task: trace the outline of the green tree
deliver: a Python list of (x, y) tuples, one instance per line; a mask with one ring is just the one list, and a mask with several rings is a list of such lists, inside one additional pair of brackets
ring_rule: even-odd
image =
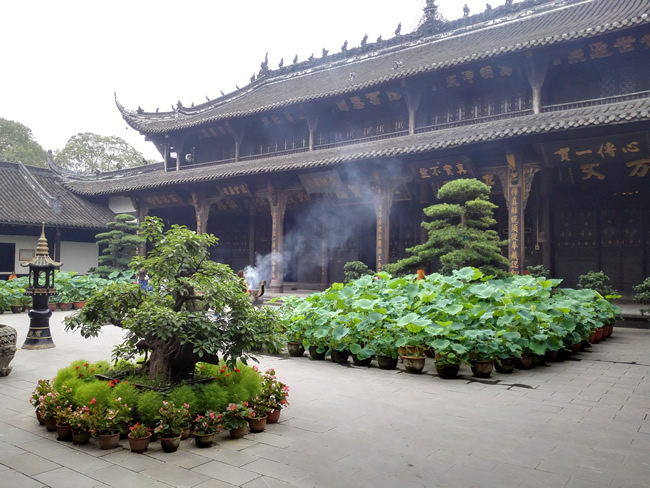
[(136, 253), (138, 246), (144, 242), (144, 238), (136, 235), (139, 227), (136, 220), (132, 215), (126, 214), (120, 214), (115, 216), (113, 221), (106, 224), (109, 229), (107, 232), (100, 233), (95, 236), (98, 245), (102, 249), (101, 254), (98, 258), (99, 266), (93, 271), (103, 277), (107, 277), (112, 273), (116, 271), (121, 271), (129, 269), (129, 264)]
[(489, 229), (497, 223), (492, 214), (497, 206), (489, 201), (490, 187), (477, 179), (459, 179), (447, 183), (438, 190), (437, 198), (445, 202), (427, 207), (423, 212), (433, 220), (421, 223), (428, 233), (428, 242), (406, 249), (412, 255), (388, 266), (386, 270), (396, 274), (412, 272), (419, 268), (425, 268), (431, 263), (440, 260), (443, 273), (447, 274), (454, 270), (469, 266), (476, 267), (486, 274), (501, 276), (505, 275), (510, 262), (500, 253), (500, 248), (507, 245), (507, 241), (500, 241), (497, 232)]
[(55, 163), (59, 166), (74, 172), (85, 173), (104, 172), (144, 165), (148, 163), (142, 154), (121, 138), (116, 136), (103, 136), (91, 133), (79, 133), (68, 140), (64, 149), (58, 152), (55, 158)]
[(109, 285), (90, 299), (79, 313), (66, 318), (66, 330), (79, 330), (84, 337), (95, 337), (107, 321), (128, 331), (124, 342), (115, 348), (113, 355), (115, 359), (131, 359), (139, 354), (142, 347), (151, 350), (150, 358), (143, 367), (150, 378), (176, 380), (189, 377), (197, 361), (217, 362), (219, 352), (234, 370), (238, 359), (245, 363), (250, 358), (249, 351), (266, 347), (276, 352), (280, 345), (279, 323), (276, 312), (270, 307), (254, 308), (238, 277), (228, 266), (210, 261), (210, 247), (219, 240), (211, 234), (198, 234), (184, 227), (175, 225), (165, 233), (161, 219), (147, 217), (141, 227), (141, 235), (152, 243), (152, 249), (146, 257), (136, 256), (130, 265), (133, 270), (145, 268), (151, 279), (154, 291), (146, 292), (136, 283)]
[(40, 144), (34, 140), (31, 130), (24, 125), (14, 121), (0, 118), (0, 161), (21, 162), (27, 165), (45, 167), (47, 166), (47, 154)]

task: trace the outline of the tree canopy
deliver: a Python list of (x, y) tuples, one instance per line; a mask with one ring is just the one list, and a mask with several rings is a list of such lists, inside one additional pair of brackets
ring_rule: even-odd
[(98, 336), (104, 323), (112, 323), (128, 331), (125, 341), (114, 350), (114, 359), (131, 359), (139, 355), (142, 349), (151, 350), (151, 355), (144, 367), (150, 378), (175, 379), (188, 378), (198, 361), (218, 362), (218, 353), (234, 368), (238, 360), (246, 362), (252, 351), (266, 347), (276, 352), (279, 347), (279, 326), (276, 313), (271, 307), (254, 308), (240, 280), (227, 265), (209, 260), (211, 246), (219, 240), (211, 234), (198, 234), (182, 226), (174, 225), (165, 233), (161, 219), (147, 217), (141, 227), (141, 235), (151, 243), (152, 249), (146, 257), (136, 256), (130, 264), (134, 271), (144, 268), (150, 277), (154, 289), (148, 293), (136, 283), (110, 285), (92, 297), (78, 314), (66, 317), (66, 330), (80, 330), (84, 337)]
[(112, 273), (116, 271), (123, 271), (129, 269), (129, 265), (136, 252), (138, 246), (145, 240), (136, 234), (139, 227), (134, 216), (127, 214), (120, 214), (115, 216), (113, 221), (107, 224), (109, 231), (100, 233), (95, 236), (98, 245), (102, 249), (101, 254), (98, 258), (99, 266), (93, 271), (103, 277), (107, 277)]
[(148, 163), (141, 153), (120, 137), (114, 136), (103, 136), (92, 133), (86, 132), (72, 136), (64, 148), (56, 154), (55, 162), (58, 166), (74, 172), (85, 173), (105, 172), (143, 165)]
[(45, 167), (47, 166), (47, 154), (40, 144), (34, 140), (31, 129), (20, 123), (6, 119), (0, 118), (0, 161), (21, 162), (27, 165)]
[(422, 226), (428, 231), (428, 238), (425, 243), (406, 249), (412, 256), (386, 266), (385, 270), (391, 273), (412, 272), (419, 268), (425, 268), (431, 263), (439, 259), (444, 273), (470, 266), (478, 268), (486, 274), (502, 276), (506, 274), (509, 262), (500, 252), (500, 248), (507, 245), (507, 241), (500, 241), (497, 232), (489, 228), (497, 224), (492, 212), (498, 207), (489, 201), (490, 187), (477, 179), (459, 179), (447, 183), (440, 188), (437, 195), (438, 199), (444, 202), (424, 208), (425, 215), (431, 218), (431, 222), (422, 222)]

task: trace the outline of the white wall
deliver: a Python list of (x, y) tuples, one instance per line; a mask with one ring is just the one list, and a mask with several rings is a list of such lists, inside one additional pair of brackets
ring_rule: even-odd
[(0, 274), (9, 274), (14, 271), (18, 274), (27, 274), (29, 268), (20, 266), (19, 255), (19, 249), (35, 250), (37, 245), (38, 236), (4, 235), (0, 235), (0, 242), (5, 243), (15, 243), (14, 269), (4, 270), (0, 270)]
[(132, 213), (136, 211), (133, 205), (130, 197), (120, 196), (109, 197), (109, 206), (110, 210), (117, 214), (124, 213)]
[(61, 241), (61, 260), (63, 264), (60, 269), (67, 272), (75, 271), (81, 274), (87, 273), (90, 267), (96, 267), (98, 264), (98, 247), (96, 243), (83, 243), (77, 242)]

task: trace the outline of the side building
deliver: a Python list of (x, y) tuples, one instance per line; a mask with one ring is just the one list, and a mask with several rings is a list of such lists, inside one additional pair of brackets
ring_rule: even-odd
[(20, 163), (0, 162), (0, 246), (0, 279), (5, 279), (13, 272), (19, 275), (26, 273), (26, 268), (19, 265), (34, 258), (37, 241), (41, 233), (41, 227), (44, 222), (51, 255), (55, 261), (63, 261), (62, 270), (86, 273), (90, 267), (98, 266), (98, 250), (95, 238), (96, 234), (107, 229), (106, 224), (113, 219), (114, 213), (105, 205), (92, 202), (76, 195), (64, 187), (62, 178), (50, 169), (27, 166)]
[(586, 270), (605, 270), (618, 290), (628, 292), (650, 274), (650, 6), (647, 0), (530, 0), (502, 5), (452, 22), (441, 20), (434, 1), (427, 0), (421, 24), (414, 32), (368, 43), (366, 35), (358, 48), (344, 44), (339, 52), (271, 69), (266, 59), (247, 87), (191, 108), (179, 103), (171, 113), (130, 110), (115, 101), (124, 119), (157, 147), (165, 161), (160, 165), (63, 183), (73, 193), (92, 200), (131, 201), (140, 219), (149, 214), (221, 237), (213, 257), (238, 269), (271, 255), (271, 290), (296, 287), (320, 288), (343, 278), (343, 263), (359, 259), (375, 269), (404, 256), (406, 248), (423, 241), (422, 209), (435, 202), (436, 190), (449, 179), (475, 177), (492, 186), (492, 200), (499, 205), (498, 232), (510, 241), (507, 251), (512, 273), (523, 273), (527, 265), (542, 264), (571, 287)]

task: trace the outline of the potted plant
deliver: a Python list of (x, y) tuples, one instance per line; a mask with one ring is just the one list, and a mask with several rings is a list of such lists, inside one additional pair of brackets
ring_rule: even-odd
[(475, 329), (471, 330), (467, 330), (463, 333), (467, 339), (467, 346), (469, 350), (470, 365), (474, 376), (481, 378), (486, 378), (490, 377), (492, 371), (497, 350), (497, 341), (494, 330), (490, 329)]
[(137, 423), (129, 427), (129, 435), (128, 433), (129, 444), (131, 451), (139, 453), (144, 452), (148, 447), (152, 434), (149, 429), (145, 424)]
[(210, 447), (214, 441), (215, 435), (224, 429), (221, 423), (223, 419), (223, 414), (217, 413), (213, 411), (205, 412), (205, 415), (198, 415), (194, 420), (194, 429), (193, 433), (197, 447), (204, 448)]
[(46, 379), (38, 380), (37, 385), (30, 398), (30, 402), (32, 405), (34, 407), (37, 419), (42, 426), (44, 423), (44, 419), (40, 406), (42, 401), (42, 397), (49, 393), (53, 391), (53, 387), (50, 380)]
[(72, 441), (72, 435), (71, 416), (73, 412), (71, 404), (66, 406), (58, 406), (54, 416), (56, 420), (56, 428), (58, 439), (64, 441)]
[(251, 432), (257, 433), (265, 430), (268, 416), (268, 413), (272, 410), (269, 404), (266, 397), (256, 396), (251, 406), (250, 413), (246, 420), (247, 420)]
[(92, 411), (85, 405), (76, 409), (70, 414), (70, 423), (72, 431), (72, 440), (74, 443), (79, 445), (88, 443), (91, 436), (91, 432), (94, 428)]
[[(93, 433), (97, 438), (101, 449), (112, 449), (119, 446), (120, 435), (127, 427), (131, 420), (131, 409), (126, 403), (122, 403), (122, 399), (118, 397), (110, 402), (108, 407), (99, 406), (91, 407), (93, 411), (94, 430)], [(91, 405), (97, 405), (91, 401)]]
[(289, 392), (289, 386), (277, 380), (275, 370), (273, 369), (269, 369), (263, 374), (262, 389), (261, 395), (268, 408), (267, 423), (277, 423), (281, 414), (281, 410), (290, 405), (287, 399)]
[(62, 386), (60, 391), (52, 389), (51, 391), (47, 391), (44, 395), (40, 396), (38, 400), (39, 404), (38, 409), (40, 414), (44, 421), (44, 424), (48, 431), (53, 431), (58, 430), (56, 426), (57, 422), (56, 415), (60, 413), (61, 410), (67, 408), (70, 404), (70, 399), (71, 389)]
[(183, 427), (186, 420), (188, 410), (183, 407), (177, 407), (173, 402), (163, 401), (162, 405), (159, 410), (157, 418), (158, 424), (155, 429), (155, 433), (160, 434), (161, 438), (161, 444), (164, 452), (174, 452), (179, 448)]
[(222, 416), (222, 424), (225, 429), (230, 431), (231, 438), (239, 438), (244, 436), (247, 431), (247, 421), (246, 419), (254, 414), (247, 401), (239, 404), (229, 404)]
[(495, 353), (494, 366), (497, 372), (504, 374), (511, 374), (514, 370), (516, 362), (516, 358), (520, 356), (522, 352), (522, 348), (517, 342), (521, 336), (519, 332), (513, 331), (508, 331), (503, 329), (496, 332), (496, 349)]
[(385, 328), (378, 328), (370, 338), (369, 346), (375, 353), (378, 364), (381, 369), (391, 370), (396, 368), (398, 363), (398, 350), (395, 344), (395, 337)]
[[(303, 357), (305, 350), (305, 346), (302, 344), (305, 339), (305, 326), (304, 315), (301, 315), (297, 309), (295, 314), (282, 316), (282, 325), (284, 328), (284, 338), (287, 344), (287, 348), (288, 352), (291, 357)], [(288, 304), (285, 306), (290, 306), (289, 302), (297, 300), (296, 297), (288, 297), (283, 300), (283, 304)], [(306, 308), (306, 302), (302, 302), (298, 307)]]

